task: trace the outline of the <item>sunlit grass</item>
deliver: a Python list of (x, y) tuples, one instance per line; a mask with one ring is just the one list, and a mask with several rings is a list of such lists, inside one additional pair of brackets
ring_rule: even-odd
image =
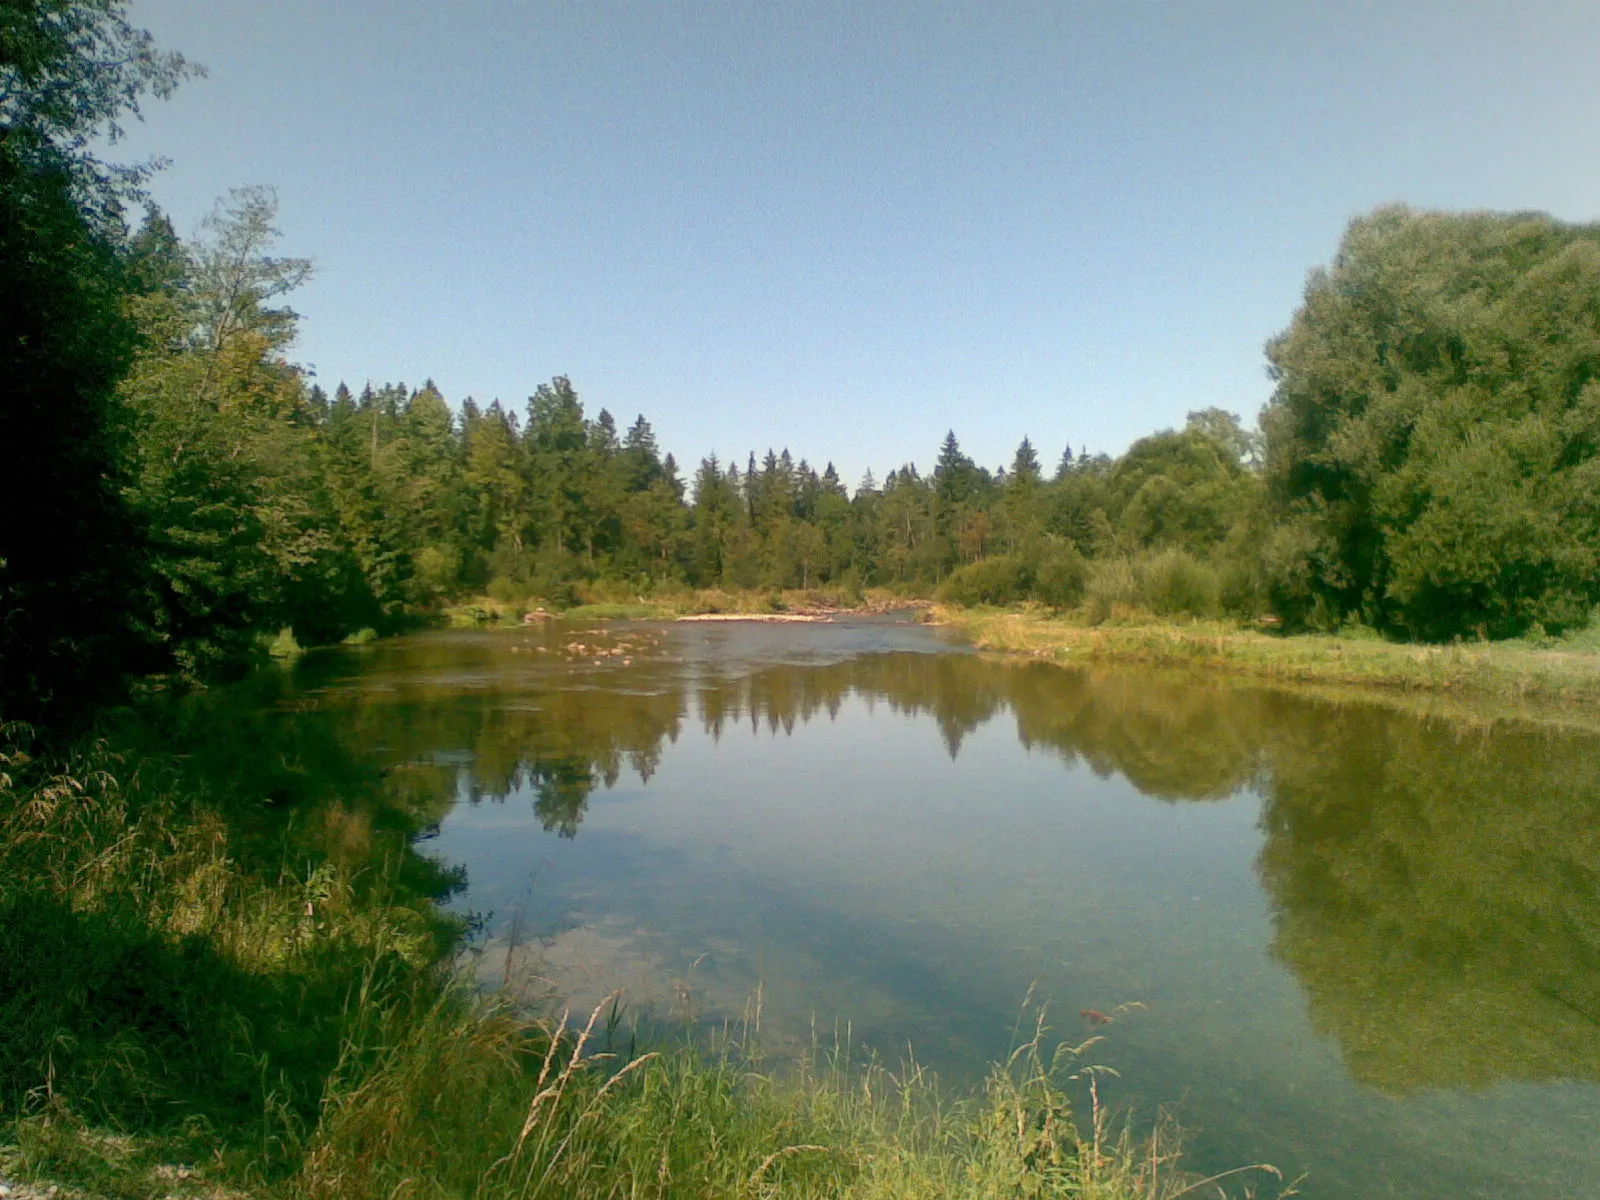
[[(1080, 1056), (1093, 1045), (1049, 1049), (1049, 1030), (1038, 1012), (1032, 1036), (974, 1093), (953, 1099), (914, 1061), (898, 1069), (854, 1064), (835, 1046), (781, 1072), (767, 1071), (750, 1049), (747, 1024), (711, 1041), (626, 1057), (596, 1048), (601, 1007), (578, 1029), (524, 1022), (508, 1009), (446, 1001), (412, 1029), (376, 1067), (333, 1101), (295, 1185), (310, 1197), (364, 1200), (407, 1194), (518, 1198), (685, 1197), (726, 1200), (749, 1196), (881, 1200), (945, 1197), (1080, 1197), (1101, 1200), (1175, 1200), (1223, 1179), (1202, 1181), (1180, 1169), (1177, 1137), (1164, 1125), (1142, 1136), (1099, 1105), (1096, 1072)], [(1238, 1171), (1237, 1196), (1264, 1181), (1279, 1195), (1277, 1172), (1258, 1165)], [(1075, 1083), (1088, 1090), (1091, 1111), (1076, 1121), (1066, 1089)]]
[(1600, 702), (1600, 657), (1592, 630), (1569, 641), (1477, 643), (1431, 646), (1397, 643), (1368, 635), (1278, 635), (1219, 620), (1165, 621), (1127, 610), (1100, 624), (1044, 612), (965, 609), (939, 606), (933, 619), (954, 629), (980, 648), (1064, 663), (1126, 662), (1223, 669), (1275, 681), (1360, 686), (1404, 691), (1455, 692), (1520, 699)]

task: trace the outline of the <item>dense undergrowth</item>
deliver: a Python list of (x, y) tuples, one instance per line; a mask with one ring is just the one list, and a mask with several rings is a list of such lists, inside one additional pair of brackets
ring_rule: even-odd
[(256, 688), (125, 712), (73, 750), (44, 747), (25, 726), (6, 727), (0, 766), (0, 1178), (49, 1180), (88, 1196), (439, 1197), (1174, 1197), (1192, 1191), (1169, 1128), (1138, 1138), (1097, 1106), (1074, 1115), (1068, 1090), (1093, 1091), (1094, 1075), (1072, 1049), (1055, 1048), (1042, 1022), (978, 1093), (952, 1096), (916, 1066), (860, 1065), (835, 1047), (779, 1068), (762, 1062), (753, 1023), (620, 1054), (614, 1023), (569, 1026), (472, 987), (455, 967), (468, 929), (435, 905), (459, 880), (417, 852), (415, 835), (439, 818), (420, 789), (361, 764), (315, 723), (276, 719), (270, 674)]

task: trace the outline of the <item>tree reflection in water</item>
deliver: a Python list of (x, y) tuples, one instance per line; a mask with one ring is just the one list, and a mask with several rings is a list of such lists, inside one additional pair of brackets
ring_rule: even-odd
[[(836, 719), (850, 696), (934, 720), (952, 758), (974, 730), (1009, 715), (1023, 745), (1128, 781), (1144, 794), (1171, 802), (1217, 800), (1250, 787), (1262, 797), (1260, 876), (1274, 906), (1274, 952), (1304, 987), (1315, 1027), (1336, 1039), (1350, 1072), (1363, 1083), (1390, 1093), (1600, 1076), (1600, 749), (1594, 736), (1506, 721), (1463, 724), (1356, 701), (1339, 702), (1212, 677), (1019, 665), (954, 653), (875, 653), (821, 663), (686, 663), (667, 640), (641, 650), (621, 626), (584, 634), (586, 659), (564, 658), (559, 628), (522, 637), (514, 654), (507, 639), (425, 639), (386, 650), (379, 685), (320, 688), (315, 708), (336, 720), (352, 745), (385, 747), (395, 786), (416, 792), (409, 807), (437, 811), (459, 795), (474, 804), (529, 794), (545, 830), (575, 837), (594, 791), (615, 785), (625, 767), (646, 782), (690, 719), (717, 740), (745, 726), (777, 736), (807, 721)], [(608, 653), (618, 642), (629, 648), (629, 666)]]

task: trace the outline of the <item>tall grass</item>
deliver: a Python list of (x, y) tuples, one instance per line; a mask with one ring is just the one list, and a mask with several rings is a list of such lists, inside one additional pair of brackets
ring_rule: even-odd
[(1488, 704), (1485, 713), (1516, 705), (1518, 717), (1593, 725), (1593, 706), (1600, 701), (1600, 655), (1573, 639), (1540, 646), (1525, 642), (1420, 646), (1387, 641), (1359, 627), (1337, 635), (1275, 635), (1228, 620), (1165, 621), (1134, 609), (1118, 609), (1115, 620), (1094, 624), (1094, 609), (1061, 620), (1036, 611), (990, 612), (939, 607), (933, 619), (961, 634), (979, 648), (1078, 665), (1115, 662), (1224, 671), (1272, 682), (1368, 689), (1376, 696), (1394, 693), (1443, 695)]
[[(635, 1057), (593, 1052), (599, 1009), (580, 1030), (524, 1023), (503, 1006), (477, 1010), (458, 998), (433, 1010), (372, 1070), (332, 1102), (296, 1183), (302, 1194), (320, 1199), (376, 1200), (393, 1196), (469, 1196), (510, 1200), (690, 1197), (705, 1200), (763, 1197), (893, 1200), (933, 1197), (1176, 1200), (1224, 1179), (1199, 1180), (1178, 1168), (1178, 1140), (1166, 1126), (1140, 1138), (1099, 1104), (1097, 1073), (1080, 1065), (1088, 1045), (1049, 1049), (1049, 1031), (1040, 1012), (1032, 1036), (992, 1072), (980, 1092), (953, 1100), (913, 1061), (894, 1072), (878, 1065), (854, 1066), (839, 1047), (813, 1053), (784, 1075), (765, 1071), (738, 1034)], [(1085, 1087), (1091, 1101), (1081, 1134), (1067, 1092), (1074, 1082)], [(1254, 1167), (1229, 1175), (1276, 1182), (1272, 1168)]]
[[(349, 775), (347, 798), (312, 796), (318, 773), (285, 767), (289, 756), (316, 748), (242, 738), (233, 751), (194, 745), (190, 754), (146, 753), (102, 739), (66, 751), (42, 748), (21, 726), (0, 728), (0, 1119), (22, 1120), (35, 1171), (72, 1174), (97, 1159), (72, 1129), (138, 1131), (144, 1152), (246, 1165), (249, 1177), (266, 1180), (291, 1170), (319, 1117), (329, 1073), (375, 1036), (372, 1013), (429, 990), (456, 931), (429, 899), (444, 884), (408, 851), (409, 828), (381, 811)], [(197, 771), (247, 747), (262, 757), (246, 777)], [(118, 1180), (133, 1168), (105, 1167)]]

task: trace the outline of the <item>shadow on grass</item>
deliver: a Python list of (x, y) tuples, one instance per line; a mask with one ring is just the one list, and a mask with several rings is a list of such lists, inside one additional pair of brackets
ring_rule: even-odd
[(238, 969), (202, 935), (172, 938), (149, 928), (136, 913), (124, 911), (77, 912), (55, 897), (22, 894), (0, 903), (0, 1072), (0, 1104), (17, 1112), (48, 1096), (66, 1097), (85, 1117), (125, 1127), (172, 1127), (201, 1116), (214, 1127), (260, 1127), (264, 1114), (276, 1110), (290, 1119), (313, 1120), (322, 1082), (337, 1061), (341, 1045), (343, 998), (349, 981), (338, 972), (254, 973)]
[(105, 728), (105, 739), (69, 751), (42, 752), (14, 728), (0, 736), (0, 1121), (26, 1142), (26, 1125), (70, 1115), (70, 1122), (188, 1146), (190, 1158), (235, 1155), (268, 1174), (291, 1168), (301, 1143), (315, 1125), (332, 1076), (374, 1054), (382, 1023), (428, 989), (462, 932), (433, 902), (462, 885), (461, 877), (418, 853), (412, 842), (438, 816), (439, 788), (395, 789), (393, 779), (345, 749), (338, 732), (316, 714), (274, 709), (257, 694), (169, 702), (121, 714)]

